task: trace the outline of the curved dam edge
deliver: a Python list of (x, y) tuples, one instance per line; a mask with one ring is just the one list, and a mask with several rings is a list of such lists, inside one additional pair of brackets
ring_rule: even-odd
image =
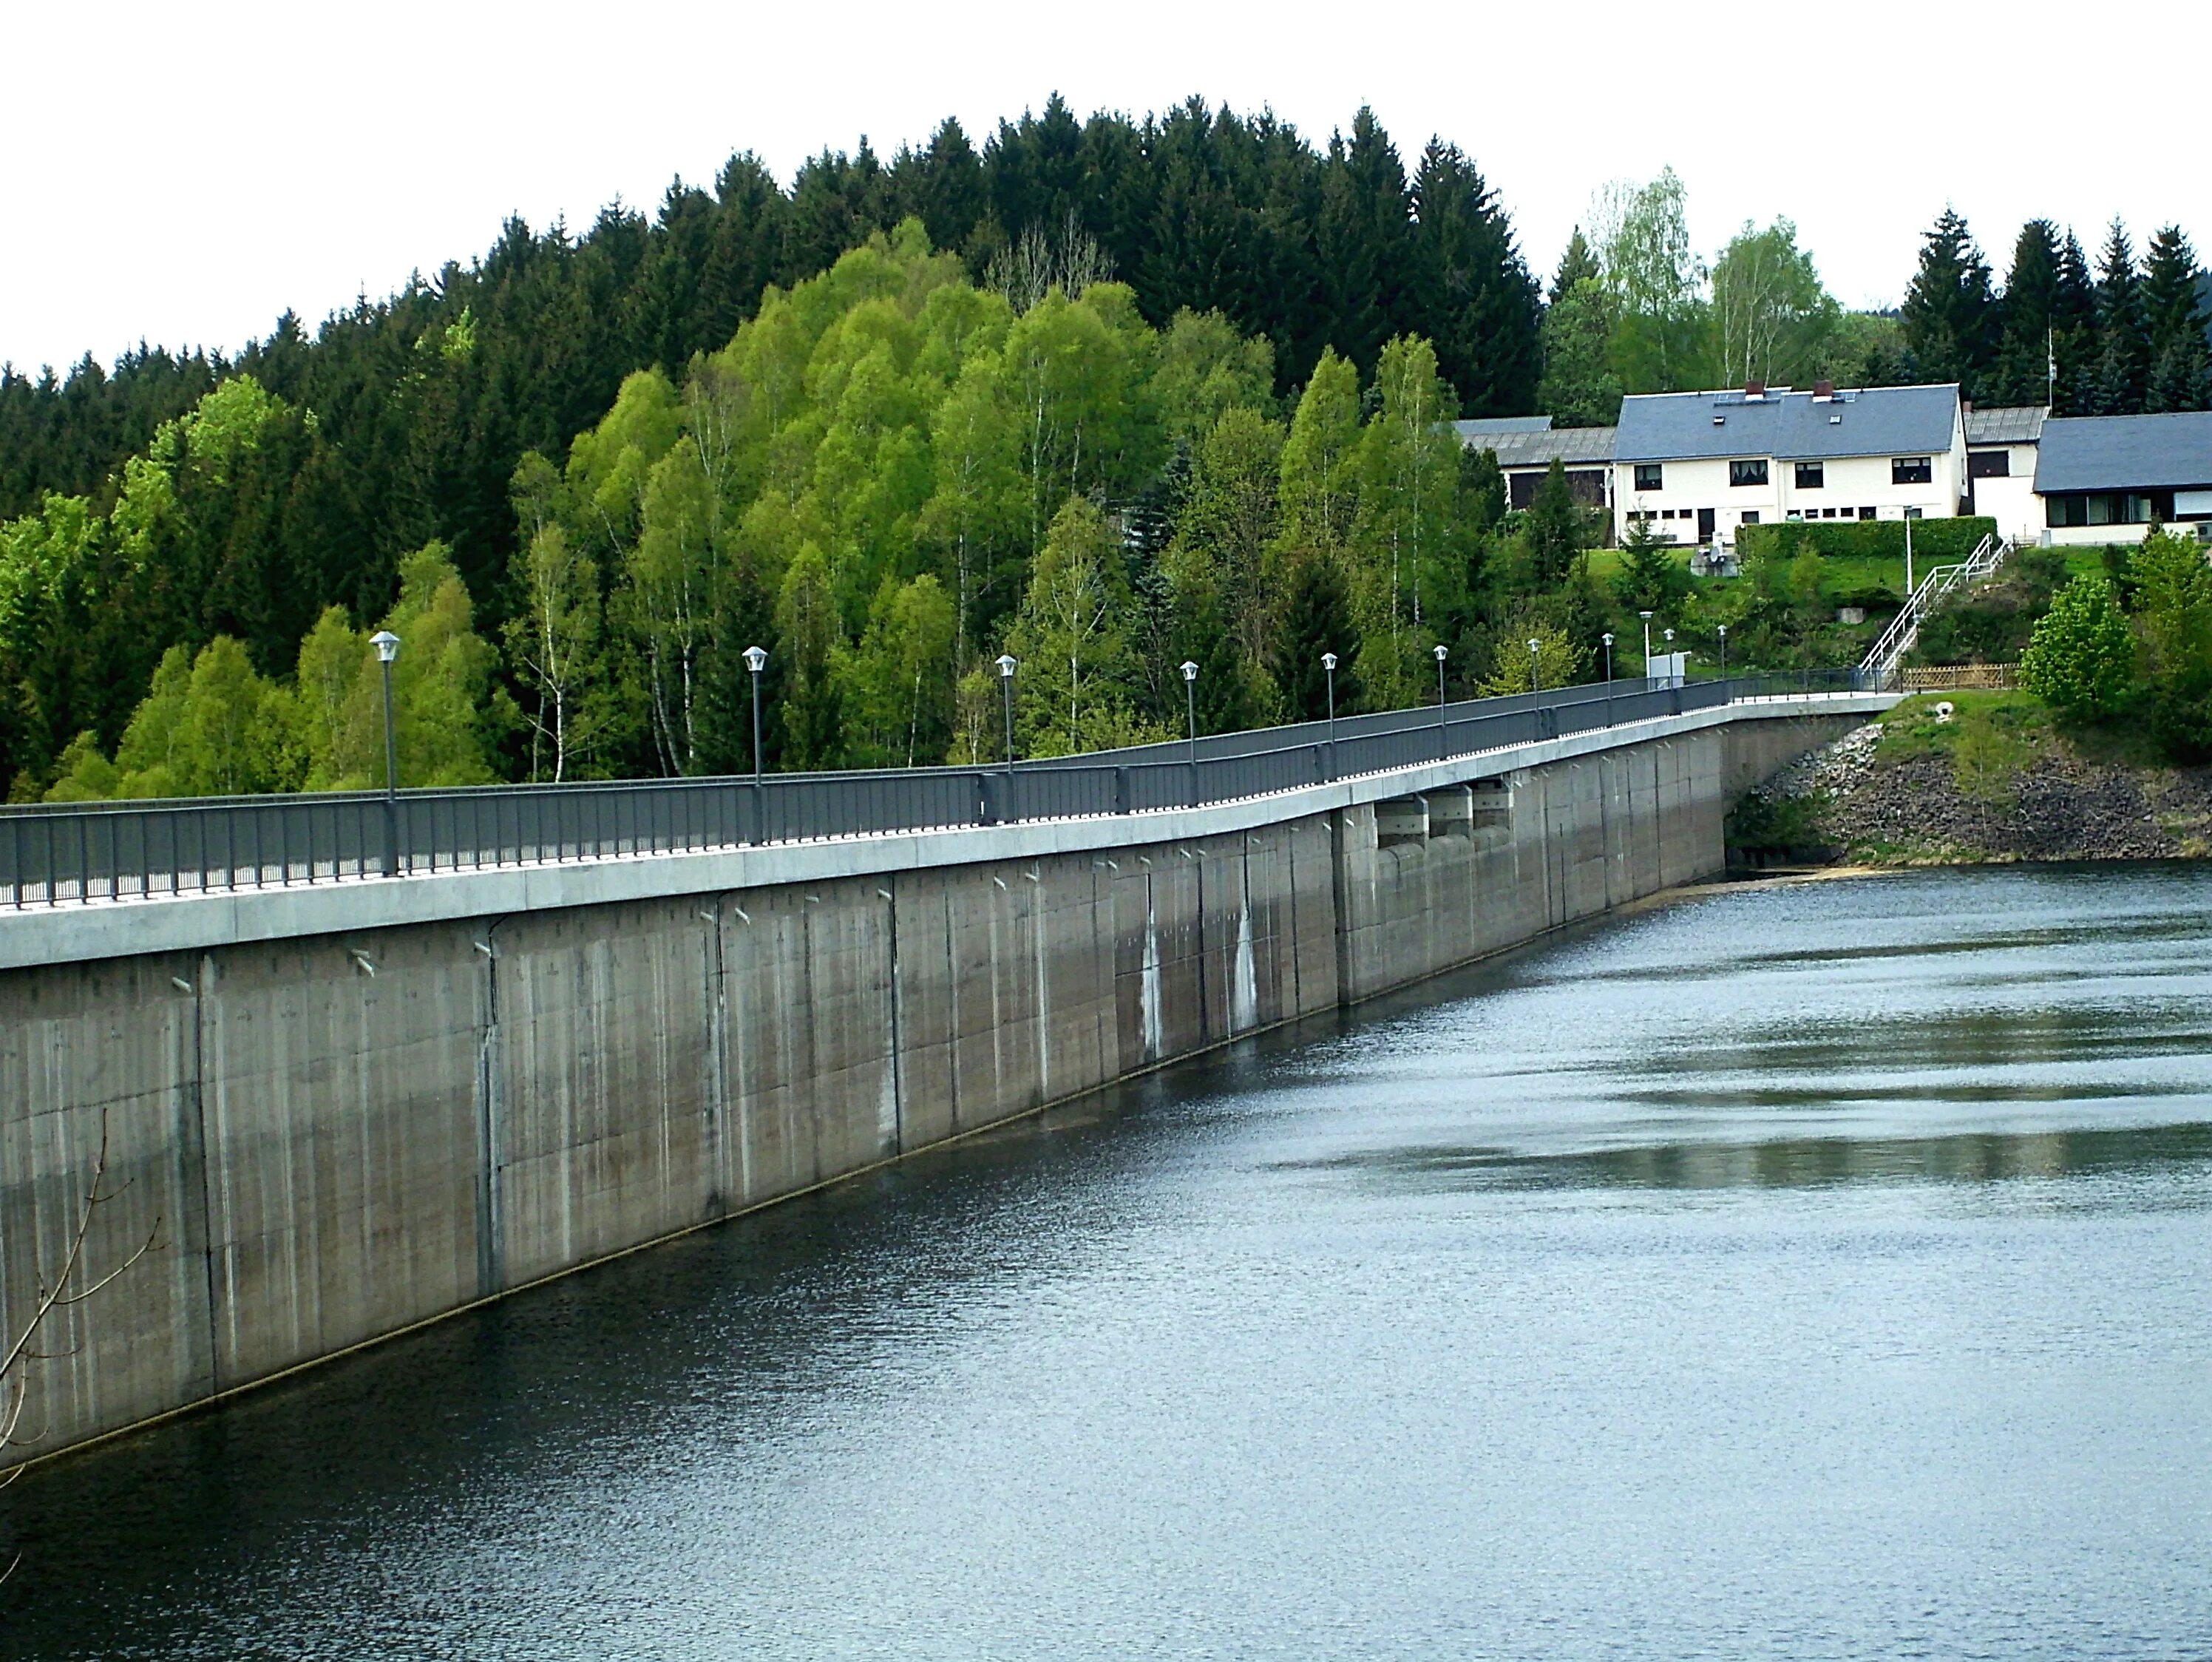
[[(188, 946), (141, 922), (138, 947), (0, 968), (0, 1326), (17, 1330), (46, 1264), (65, 1251), (104, 1135), (111, 1167), (85, 1251), (94, 1275), (152, 1236), (155, 1250), (95, 1300), (67, 1308), (33, 1368), (27, 1423), (49, 1426), (40, 1457), (217, 1399), (551, 1278), (858, 1174), (1260, 1031), (1393, 990), (1723, 868), (1723, 815), (1741, 790), (1890, 701), (1811, 699), (1717, 710), (1208, 809), (562, 868), (559, 898), (514, 871), (290, 891), (290, 904), (390, 894), (443, 913), (276, 933), (286, 913), (252, 914), (252, 895), (82, 909), (112, 944), (133, 915), (205, 906)], [(616, 872), (659, 891), (582, 897)], [(466, 910), (467, 900), (537, 896), (535, 904)], [(524, 886), (470, 889), (479, 875)]]

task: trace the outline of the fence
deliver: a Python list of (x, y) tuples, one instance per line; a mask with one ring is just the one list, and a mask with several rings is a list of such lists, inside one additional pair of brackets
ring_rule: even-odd
[(1900, 671), (1901, 690), (1908, 693), (1928, 691), (1966, 690), (2011, 691), (2018, 687), (2018, 665), (1966, 664), (1962, 665), (1905, 667)]
[(1701, 682), (1665, 690), (1622, 681), (1380, 714), (1007, 765), (427, 790), (33, 806), (0, 809), (0, 908), (118, 900), (643, 855), (1042, 819), (1139, 813), (1239, 800), (1751, 698), (1856, 688), (1860, 678), (1844, 670)]

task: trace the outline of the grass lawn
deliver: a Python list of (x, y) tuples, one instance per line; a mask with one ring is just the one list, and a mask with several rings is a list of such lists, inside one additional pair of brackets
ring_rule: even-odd
[[(2162, 760), (2140, 722), (2083, 723), (2062, 715), (2029, 692), (1958, 691), (1917, 695), (1902, 702), (1881, 719), (1882, 738), (1875, 756), (1880, 762), (1894, 763), (1929, 757), (1947, 758), (1958, 767), (1962, 788), (1977, 777), (1987, 782), (2008, 775), (2061, 746), (2087, 762), (2136, 766), (2160, 766)], [(1947, 701), (1954, 708), (1950, 721), (1938, 721), (1936, 708)]]

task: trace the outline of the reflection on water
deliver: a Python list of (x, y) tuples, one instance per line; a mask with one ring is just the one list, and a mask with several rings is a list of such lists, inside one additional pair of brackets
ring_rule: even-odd
[(1611, 922), (1333, 1022), (1266, 1039), (823, 1196), (607, 1267), (27, 1476), (0, 1500), (24, 1562), (0, 1594), (0, 1654), (85, 1658), (1033, 1658), (2147, 1656), (2212, 1653), (2212, 872), (2180, 867), (1935, 874), (1724, 892)]

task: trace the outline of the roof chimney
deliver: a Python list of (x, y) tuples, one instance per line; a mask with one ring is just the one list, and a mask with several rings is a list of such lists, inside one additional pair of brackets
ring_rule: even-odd
[(1761, 380), (1751, 380), (1747, 381), (1745, 387), (1745, 396), (1748, 399), (1764, 399), (1766, 391), (1765, 383)]
[(1832, 380), (1821, 379), (1816, 380), (1814, 393), (1814, 399), (1823, 400), (1832, 399), (1834, 393), (1834, 385)]

